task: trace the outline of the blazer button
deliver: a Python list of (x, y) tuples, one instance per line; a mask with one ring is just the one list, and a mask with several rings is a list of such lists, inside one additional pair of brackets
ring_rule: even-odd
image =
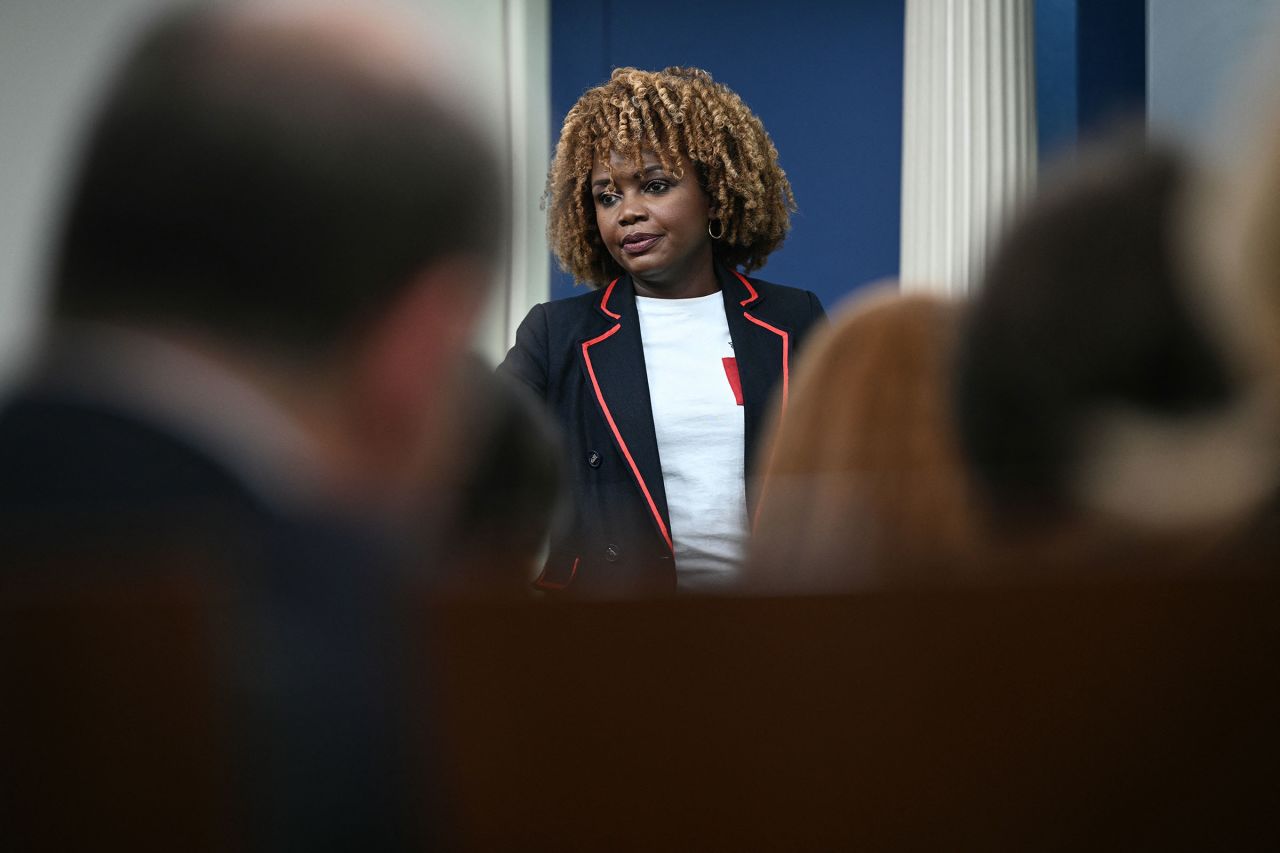
[(616, 562), (619, 556), (619, 549), (614, 545), (609, 545), (606, 549), (605, 554), (606, 560), (610, 562)]
[(596, 450), (591, 450), (588, 454), (587, 459), (589, 466), (593, 468), (599, 468), (601, 461), (601, 456)]

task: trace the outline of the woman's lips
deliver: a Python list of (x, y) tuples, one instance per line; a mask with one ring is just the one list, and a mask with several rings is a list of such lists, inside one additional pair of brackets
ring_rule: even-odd
[(644, 234), (626, 238), (622, 244), (622, 249), (626, 254), (634, 256), (643, 254), (651, 249), (661, 237), (661, 235)]

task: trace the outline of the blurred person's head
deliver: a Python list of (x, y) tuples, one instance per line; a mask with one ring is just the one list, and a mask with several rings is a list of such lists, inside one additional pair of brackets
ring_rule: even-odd
[(401, 22), (373, 6), (260, 2), (191, 6), (163, 15), (143, 32), (109, 86), (86, 141), (54, 260), (53, 325), (107, 323), (171, 336), (252, 376), (312, 426), (346, 468), (371, 472), (388, 482), (412, 470), (428, 421), (445, 407), (434, 392), (460, 355), (482, 302), (505, 228), (499, 173), (488, 146), (432, 81), (430, 45), (419, 43)]
[(1233, 296), (1231, 303), (1218, 308), (1234, 326), (1240, 328), (1246, 354), (1254, 356), (1270, 387), (1280, 390), (1280, 96), (1275, 83), (1280, 79), (1280, 53), (1275, 39), (1268, 39), (1252, 62), (1251, 79), (1239, 91), (1216, 165), (1201, 195), (1195, 226), (1198, 245), (1214, 262), (1210, 270), (1218, 276), (1217, 287)]
[(1119, 541), (1175, 531), (1210, 531), (1247, 513), (1273, 484), (1270, 423), (1212, 310), (1202, 265), (1185, 240), (1185, 204), (1193, 179), (1191, 168), (1175, 151), (1126, 138), (1082, 155), (1077, 167), (1050, 182), (998, 245), (963, 327), (958, 347), (955, 396), (960, 438), (996, 524), (1003, 532), (1068, 531), (1079, 542), (1092, 532)]
[(887, 293), (856, 297), (831, 326), (812, 341), (793, 376), (788, 409), (763, 453), (767, 466), (760, 493), (747, 583), (761, 591), (827, 591), (877, 584), (936, 580), (972, 550), (976, 537), (969, 484), (956, 447), (947, 385), (957, 306), (932, 296)]
[[(1255, 385), (1272, 401), (1280, 400), (1280, 101), (1275, 84), (1280, 77), (1280, 61), (1274, 36), (1263, 40), (1246, 66), (1248, 71), (1232, 94), (1228, 121), (1222, 122), (1210, 174), (1197, 190), (1193, 237), (1196, 246), (1210, 261), (1205, 270), (1213, 278), (1216, 298), (1209, 307), (1218, 323), (1233, 330), (1232, 341), (1239, 360), (1248, 366)], [(1280, 490), (1278, 490), (1242, 541), (1247, 559), (1259, 559), (1270, 568), (1275, 565), (1274, 555), (1280, 551)], [(1272, 442), (1280, 446), (1280, 416), (1271, 435)]]
[(445, 475), (456, 479), (450, 489), (457, 497), (450, 505), (427, 513), (444, 516), (435, 551), (441, 555), (438, 589), (446, 593), (468, 596), (527, 596), (565, 493), (562, 449), (559, 436), (543, 407), (527, 388), (504, 373), (494, 371), (479, 358), (469, 358), (455, 380), (461, 383), (459, 416), (454, 423), (463, 432), (454, 443), (458, 448), (458, 462)]

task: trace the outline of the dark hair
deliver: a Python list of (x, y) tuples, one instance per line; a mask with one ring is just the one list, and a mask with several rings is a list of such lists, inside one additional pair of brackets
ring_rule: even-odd
[(1235, 379), (1188, 301), (1191, 283), (1187, 260), (1174, 253), (1179, 208), (1189, 169), (1175, 152), (1125, 139), (1084, 155), (1073, 174), (1038, 197), (996, 250), (963, 329), (957, 355), (955, 392), (960, 439), (978, 480), (1001, 508), (1022, 515), (1051, 513), (1068, 508), (1067, 477), (1081, 456), (1082, 427), (1090, 416), (1115, 405), (1170, 419), (1225, 407), (1235, 397)]
[(459, 485), (455, 491), (456, 509), (441, 546), (449, 576), (442, 578), (444, 588), (457, 592), (526, 594), (539, 553), (556, 520), (565, 492), (561, 440), (542, 403), (525, 386), (503, 373), (496, 373), (475, 356), (462, 365), (463, 391), (461, 423), (465, 424), (467, 453)]
[(64, 317), (117, 317), (195, 327), (278, 347), (294, 355), (319, 356), (334, 348), (359, 322), (383, 309), (413, 274), (434, 260), (458, 251), (488, 256), (501, 248), (504, 223), (498, 170), (483, 139), (414, 80), (379, 73), (331, 49), (236, 25), (234, 14), (207, 8), (188, 8), (165, 15), (145, 32), (115, 79), (90, 134), (54, 262), (55, 312)]

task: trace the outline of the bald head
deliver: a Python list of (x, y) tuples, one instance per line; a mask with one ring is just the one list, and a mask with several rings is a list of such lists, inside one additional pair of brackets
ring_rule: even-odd
[(73, 191), (55, 269), (55, 310), (61, 315), (197, 327), (227, 337), (265, 341), (299, 356), (323, 355), (340, 344), (359, 323), (382, 310), (417, 272), (452, 255), (492, 260), (505, 230), (496, 167), (487, 142), (451, 105), (453, 97), (433, 83), (432, 50), (409, 23), (372, 5), (259, 2), (188, 8), (154, 21), (130, 53), (103, 102)]

